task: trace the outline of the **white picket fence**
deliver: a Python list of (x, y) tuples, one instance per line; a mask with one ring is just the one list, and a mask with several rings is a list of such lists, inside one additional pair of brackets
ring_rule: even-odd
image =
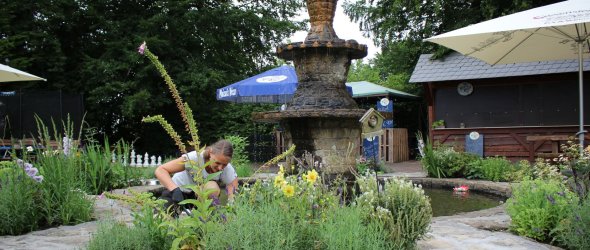
[[(116, 162), (119, 161), (123, 163), (123, 165), (131, 167), (153, 167), (158, 166), (162, 164), (162, 157), (153, 155), (151, 156), (146, 152), (144, 155), (138, 154), (133, 150), (132, 150), (129, 157), (125, 155), (117, 156), (114, 152), (112, 155), (112, 162)], [(128, 158), (131, 161), (127, 161)]]

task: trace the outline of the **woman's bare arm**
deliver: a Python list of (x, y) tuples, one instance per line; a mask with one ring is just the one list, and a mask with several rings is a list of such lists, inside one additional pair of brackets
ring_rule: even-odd
[(165, 163), (156, 168), (155, 172), (155, 176), (166, 189), (170, 191), (174, 190), (177, 186), (172, 180), (171, 175), (175, 173), (180, 172), (185, 170), (185, 163), (186, 161), (184, 156)]

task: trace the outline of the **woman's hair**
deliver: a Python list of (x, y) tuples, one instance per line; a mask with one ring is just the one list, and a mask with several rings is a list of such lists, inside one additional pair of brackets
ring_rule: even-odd
[(233, 147), (231, 143), (227, 140), (222, 139), (218, 141), (209, 147), (212, 153), (216, 154), (221, 154), (227, 157), (231, 158), (233, 155)]

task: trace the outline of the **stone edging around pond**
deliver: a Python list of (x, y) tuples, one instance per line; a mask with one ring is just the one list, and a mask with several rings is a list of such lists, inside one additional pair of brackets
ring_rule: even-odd
[(511, 197), (512, 192), (511, 183), (505, 182), (497, 182), (482, 180), (471, 180), (459, 178), (419, 178), (411, 177), (406, 179), (411, 180), (414, 184), (419, 184), (424, 187), (445, 188), (449, 188), (456, 187), (462, 185), (468, 186), (470, 191), (482, 192), (484, 193), (496, 195), (508, 198)]

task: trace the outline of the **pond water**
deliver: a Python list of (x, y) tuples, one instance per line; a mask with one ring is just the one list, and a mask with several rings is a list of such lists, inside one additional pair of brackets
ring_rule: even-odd
[(464, 192), (453, 192), (452, 188), (445, 189), (437, 188), (423, 188), (426, 194), (430, 199), (434, 217), (453, 215), (464, 212), (470, 212), (495, 207), (503, 203), (506, 199), (502, 197), (476, 192), (472, 191)]

